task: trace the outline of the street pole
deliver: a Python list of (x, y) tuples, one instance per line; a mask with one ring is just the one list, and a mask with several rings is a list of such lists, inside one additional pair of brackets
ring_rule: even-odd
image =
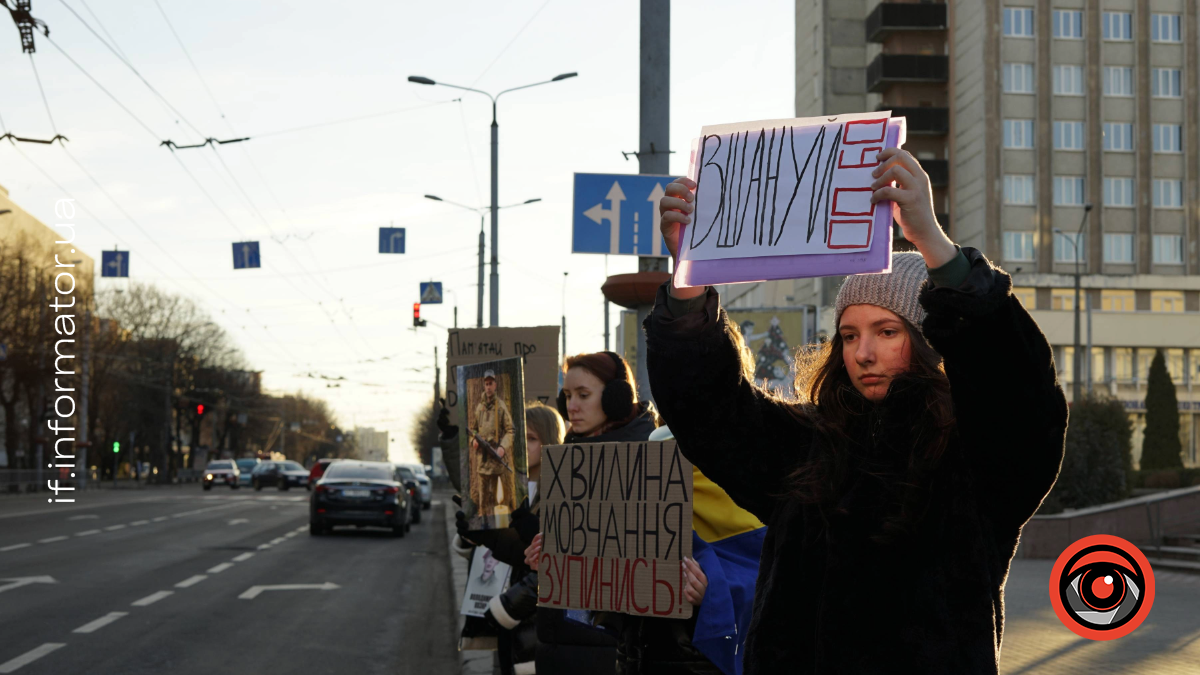
[(564, 278), (562, 292), (562, 325), (561, 329), (562, 337), (562, 350), (563, 358), (565, 359), (567, 355), (566, 326), (565, 308), (566, 292), (566, 284), (569, 272), (564, 271), (563, 276)]
[(495, 327), (499, 326), (498, 313), (498, 212), (498, 125), (496, 115), (496, 102), (493, 98), (493, 117), (491, 125), (491, 203), (490, 207), (491, 217), (491, 249), (490, 292), (490, 310), (489, 327)]
[[(86, 488), (88, 479), (88, 468), (87, 455), (90, 444), (89, 439), (89, 403), (90, 381), (91, 311), (87, 309), (84, 313), (82, 344), (81, 398), (79, 409), (78, 435), (79, 441), (77, 445), (81, 448), (79, 465), (80, 489)], [(102, 471), (102, 463), (98, 461), (98, 472)], [(114, 460), (114, 482), (116, 473), (116, 464)], [(100, 479), (98, 474), (98, 483)]]
[(1081, 252), (1080, 242), (1092, 204), (1085, 204), (1083, 217), (1073, 245), (1075, 259), (1074, 288), (1075, 292), (1074, 313), (1074, 342), (1073, 395), (1072, 399), (1075, 403), (1082, 399), (1082, 371), (1081, 318), (1081, 274), (1080, 270)]
[(1091, 293), (1086, 297), (1087, 313), (1087, 343), (1086, 347), (1087, 361), (1087, 392), (1090, 398), (1093, 390), (1094, 374), (1092, 371), (1094, 367), (1094, 360), (1092, 354), (1092, 347), (1093, 343), (1092, 336), (1092, 310)]
[(477, 328), (483, 328), (484, 284), (484, 273), (485, 267), (484, 263), (485, 245), (485, 217), (481, 212), (480, 217), (481, 220), (478, 247), (478, 278), (477, 301)]

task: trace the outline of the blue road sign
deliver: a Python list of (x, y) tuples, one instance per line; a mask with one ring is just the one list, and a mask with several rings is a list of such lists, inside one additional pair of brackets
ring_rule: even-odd
[(379, 232), (379, 253), (388, 253), (401, 254), (405, 253), (405, 228), (380, 227)]
[(129, 251), (102, 251), (102, 277), (129, 277)]
[(252, 242), (237, 242), (233, 244), (233, 257), (234, 269), (255, 268), (261, 268), (260, 259), (259, 242), (254, 241)]
[(423, 304), (443, 304), (443, 299), (442, 282), (420, 282), (420, 302)]
[(671, 255), (662, 240), (659, 228), (658, 203), (667, 184), (675, 179), (669, 176), (576, 173), (574, 179), (573, 236), (572, 252), (656, 256)]

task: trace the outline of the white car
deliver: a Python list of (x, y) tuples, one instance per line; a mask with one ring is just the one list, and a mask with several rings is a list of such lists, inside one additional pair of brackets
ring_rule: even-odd
[(419, 489), (419, 498), (422, 506), (422, 510), (430, 510), (432, 502), (432, 489), (431, 482), (426, 474), (424, 466), (420, 464), (400, 464), (399, 466), (406, 468), (413, 472), (417, 480)]

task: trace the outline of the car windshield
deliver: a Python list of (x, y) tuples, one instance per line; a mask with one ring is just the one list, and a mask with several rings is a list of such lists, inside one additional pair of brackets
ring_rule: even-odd
[(416, 476), (414, 475), (412, 471), (406, 468), (400, 468), (399, 473), (404, 480), (416, 480)]
[(275, 464), (272, 462), (262, 462), (255, 466), (255, 472), (262, 472), (272, 468)]
[(209, 463), (208, 469), (212, 470), (227, 469), (233, 469), (233, 463), (228, 461), (217, 461)]
[(294, 461), (289, 461), (281, 463), (281, 468), (288, 471), (306, 471), (301, 465)]
[(406, 468), (410, 469), (416, 476), (421, 477), (425, 477), (425, 471), (423, 465), (406, 465)]
[(383, 480), (391, 480), (392, 476), (391, 472), (386, 465), (379, 464), (371, 465), (338, 463), (332, 465), (326, 470), (324, 477), (328, 479), (344, 479)]
[(243, 470), (247, 469), (251, 469), (258, 464), (258, 460), (252, 459), (242, 459), (237, 461), (238, 468)]

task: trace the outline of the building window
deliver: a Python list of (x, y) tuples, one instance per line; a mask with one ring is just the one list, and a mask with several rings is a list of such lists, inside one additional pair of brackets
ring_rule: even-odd
[(1003, 235), (1004, 261), (1034, 261), (1034, 233), (1030, 231), (1005, 231)]
[[(1074, 289), (1052, 289), (1051, 302), (1051, 309), (1058, 311), (1074, 311), (1075, 305), (1075, 293)], [(1083, 292), (1081, 289), (1081, 299)]]
[(1003, 144), (1005, 148), (1029, 149), (1033, 147), (1034, 132), (1032, 119), (1004, 119), (1003, 124)]
[(1055, 10), (1052, 14), (1052, 23), (1053, 37), (1061, 39), (1082, 39), (1083, 35), (1083, 23), (1082, 25), (1083, 14), (1081, 11), (1065, 10)]
[(1184, 370), (1184, 358), (1183, 349), (1179, 348), (1171, 348), (1164, 350), (1165, 364), (1174, 384), (1183, 384)]
[[(1132, 264), (1134, 260), (1134, 234), (1122, 233), (1106, 233), (1103, 240), (1104, 254), (1104, 263)], [(1132, 303), (1133, 294), (1130, 290), (1130, 302)], [(1134, 309), (1131, 305), (1130, 310)]]
[(1103, 205), (1107, 207), (1134, 207), (1134, 184), (1132, 178), (1120, 177), (1104, 177), (1103, 182)]
[(1172, 42), (1176, 43), (1181, 42), (1181, 19), (1180, 15), (1174, 14), (1151, 14), (1151, 39), (1155, 42)]
[(1102, 16), (1102, 39), (1112, 41), (1128, 41), (1132, 40), (1132, 15), (1129, 13), (1113, 12), (1104, 12)]
[(1161, 98), (1177, 98), (1181, 97), (1181, 70), (1172, 68), (1154, 68), (1151, 73), (1152, 81), (1152, 89), (1151, 93), (1152, 97)]
[(1080, 121), (1054, 121), (1053, 126), (1053, 143), (1054, 149), (1063, 150), (1084, 150), (1084, 123)]
[(1030, 175), (1005, 175), (1003, 179), (1004, 194), (1003, 192), (1004, 203), (1016, 205), (1030, 205), (1035, 204), (1034, 177)]
[(1182, 208), (1182, 181), (1171, 179), (1157, 179), (1152, 182), (1152, 204), (1154, 208)]
[(1136, 366), (1135, 379), (1145, 382), (1148, 378), (1149, 369), (1156, 352), (1154, 348), (1137, 348), (1135, 352), (1136, 360)]
[(1135, 311), (1135, 292), (1132, 290), (1101, 290), (1101, 311), (1122, 312), (1131, 312)]
[(1061, 206), (1076, 206), (1084, 204), (1084, 178), (1080, 176), (1055, 176), (1053, 180), (1053, 204)]
[(1080, 263), (1086, 261), (1086, 233), (1054, 233), (1054, 258), (1056, 262), (1072, 263), (1076, 261), (1077, 248)]
[(1133, 144), (1132, 123), (1103, 123), (1103, 149), (1107, 151), (1133, 152)]
[(1184, 313), (1184, 293), (1181, 291), (1151, 291), (1151, 311), (1163, 313)]
[(1032, 287), (1012, 287), (1012, 295), (1018, 299), (1023, 307), (1027, 310), (1032, 310), (1036, 309), (1036, 289)]
[(1082, 66), (1070, 65), (1055, 65), (1052, 70), (1052, 89), (1054, 94), (1080, 96), (1084, 95), (1084, 78)]
[(1002, 84), (1004, 93), (1034, 94), (1035, 90), (1034, 72), (1033, 63), (1004, 63), (1002, 70)]
[(1033, 12), (1032, 8), (1018, 7), (1004, 7), (1002, 16), (1003, 35), (1007, 37), (1034, 37)]
[(1097, 383), (1101, 383), (1106, 380), (1105, 373), (1105, 351), (1103, 347), (1092, 347), (1091, 354), (1091, 362), (1089, 365), (1088, 373), (1092, 382)]
[(1174, 264), (1178, 265), (1183, 263), (1183, 237), (1180, 235), (1154, 235), (1153, 240), (1153, 262), (1159, 264)]
[(1071, 345), (1060, 347), (1061, 353), (1061, 358), (1056, 365), (1059, 373), (1059, 381), (1064, 385), (1074, 382), (1074, 349)]
[(1153, 149), (1154, 153), (1177, 153), (1182, 152), (1182, 146), (1181, 125), (1160, 124), (1156, 124), (1152, 126)]
[(1114, 371), (1113, 375), (1118, 383), (1127, 383), (1132, 382), (1134, 377), (1133, 366), (1133, 348), (1113, 348), (1113, 361)]
[(1103, 70), (1102, 87), (1104, 96), (1123, 97), (1133, 97), (1133, 71), (1132, 67), (1106, 66)]

